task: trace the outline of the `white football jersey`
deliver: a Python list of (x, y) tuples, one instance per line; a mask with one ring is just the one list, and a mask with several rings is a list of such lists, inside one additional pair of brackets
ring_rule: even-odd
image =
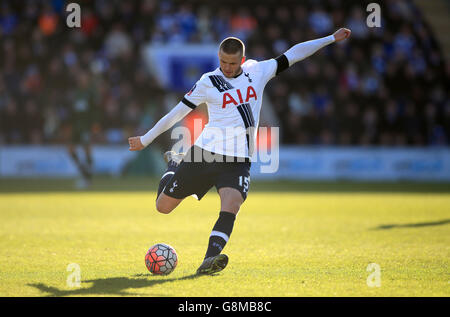
[(268, 81), (275, 76), (277, 68), (277, 62), (274, 58), (260, 62), (253, 60), (248, 60), (241, 65), (243, 72), (234, 78), (227, 78), (219, 68), (211, 72), (203, 74), (193, 87), (184, 97), (182, 102), (193, 109), (202, 103), (206, 103), (209, 115), (209, 121), (196, 141), (196, 145), (208, 151), (224, 155), (238, 157), (251, 157), (255, 146), (262, 102), (263, 91)]

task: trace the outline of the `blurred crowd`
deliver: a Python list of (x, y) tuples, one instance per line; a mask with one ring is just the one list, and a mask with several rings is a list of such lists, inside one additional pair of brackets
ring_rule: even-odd
[(351, 40), (328, 46), (313, 56), (290, 68), (268, 84), (266, 92), (281, 128), (282, 143), (292, 144), (361, 145), (450, 145), (450, 105), (448, 97), (450, 68), (426, 21), (410, 0), (381, 1), (381, 27), (367, 28), (366, 2), (353, 0), (307, 1), (229, 1), (225, 2), (149, 0), (137, 1), (94, 0), (74, 1), (82, 5), (81, 28), (70, 29), (66, 24), (66, 5), (71, 1), (57, 0), (22, 0), (0, 2), (0, 144), (50, 144), (67, 142), (80, 125), (88, 128), (91, 142), (108, 144), (125, 143), (128, 136), (144, 133), (175, 104), (169, 94), (146, 69), (141, 51), (149, 43), (218, 43), (227, 36), (237, 36), (246, 43), (247, 58), (261, 60), (278, 56), (297, 43), (331, 34), (340, 26), (352, 29)]

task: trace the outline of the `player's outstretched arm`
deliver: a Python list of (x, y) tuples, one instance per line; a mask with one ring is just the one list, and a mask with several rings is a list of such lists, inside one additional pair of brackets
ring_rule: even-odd
[(188, 114), (193, 109), (187, 106), (182, 102), (180, 102), (166, 115), (158, 121), (152, 129), (148, 131), (145, 135), (141, 136), (128, 137), (129, 146), (129, 150), (132, 151), (142, 150), (147, 146), (158, 136), (169, 129)]
[(338, 42), (343, 40), (349, 37), (351, 33), (350, 29), (341, 28), (333, 34), (326, 37), (321, 38), (300, 43), (295, 45), (283, 54), (287, 59), (288, 65), (285, 66), (291, 66), (295, 63), (304, 59), (310, 56), (325, 46), (330, 44), (334, 42)]

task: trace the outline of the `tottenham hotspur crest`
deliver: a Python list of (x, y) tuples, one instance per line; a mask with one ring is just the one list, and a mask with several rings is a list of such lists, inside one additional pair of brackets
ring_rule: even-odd
[(175, 180), (172, 185), (172, 186), (169, 190), (169, 192), (173, 193), (175, 188), (175, 187), (179, 186), (177, 184), (177, 180)]

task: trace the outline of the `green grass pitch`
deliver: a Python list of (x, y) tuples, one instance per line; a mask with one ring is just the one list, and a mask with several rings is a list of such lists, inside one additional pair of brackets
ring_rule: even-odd
[[(205, 296), (246, 297), (275, 296), (288, 297), (311, 296), (450, 296), (449, 256), (450, 252), (450, 191), (447, 184), (383, 183), (367, 184), (343, 182), (338, 183), (252, 182), (248, 199), (241, 208), (230, 241), (223, 251), (231, 258), (227, 268), (217, 275), (198, 277), (194, 274), (204, 255), (209, 235), (219, 213), (219, 198), (213, 188), (199, 203), (190, 196), (170, 215), (159, 214), (154, 207), (156, 181), (143, 178), (130, 179), (96, 179), (91, 191), (75, 191), (68, 180), (0, 180), (0, 296), (173, 296), (190, 297)], [(157, 242), (170, 244), (176, 249), (179, 259), (177, 268), (169, 276), (153, 276), (146, 269), (144, 259), (147, 249)], [(67, 284), (75, 272), (66, 270), (72, 262), (80, 267), (81, 283), (79, 287)]]

